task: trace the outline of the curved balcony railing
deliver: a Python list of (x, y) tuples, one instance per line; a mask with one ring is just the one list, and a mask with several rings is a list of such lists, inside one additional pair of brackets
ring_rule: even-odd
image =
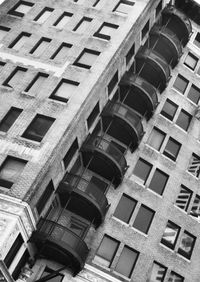
[[(108, 141), (101, 137), (97, 136), (90, 136), (83, 145), (82, 149), (83, 159), (84, 164), (90, 163), (88, 168), (93, 171), (110, 181), (112, 181), (115, 187), (119, 185), (126, 171), (127, 167), (126, 159), (121, 151), (114, 145), (113, 145), (112, 141)], [(92, 157), (92, 161), (90, 161), (91, 159)]]
[(133, 91), (127, 90), (126, 90), (129, 96), (133, 96), (131, 97), (126, 97), (127, 93), (123, 94), (122, 99), (127, 104), (126, 99), (128, 98), (128, 105), (132, 108), (139, 112), (140, 114), (144, 115), (148, 118), (150, 117), (156, 108), (158, 104), (158, 96), (156, 88), (150, 83), (141, 77), (137, 75), (129, 73), (126, 73), (122, 79), (120, 83), (121, 87), (124, 86), (124, 87), (128, 86), (133, 89), (131, 90)]
[[(183, 45), (184, 46), (185, 46), (189, 39), (190, 35), (192, 32), (192, 26), (190, 21), (188, 17), (172, 5), (167, 5), (167, 6), (163, 11), (163, 15), (166, 16), (166, 20), (165, 18), (163, 24), (174, 32), (177, 36)], [(170, 16), (170, 19), (167, 17)]]
[(165, 60), (161, 58), (159, 54), (151, 49), (143, 49), (143, 51), (139, 52), (137, 57), (136, 60), (136, 68), (139, 75), (141, 76), (157, 88), (158, 87), (159, 87), (162, 92), (166, 86), (166, 84), (170, 78), (170, 68), (168, 64)]
[[(180, 41), (176, 35), (176, 34), (166, 27), (164, 26), (159, 26), (157, 25), (152, 28), (150, 35), (150, 47), (162, 56), (163, 56), (168, 63), (173, 67), (176, 65), (179, 59), (182, 54), (182, 47)], [(151, 39), (152, 37), (156, 37), (154, 41)]]
[(93, 216), (93, 222), (96, 227), (98, 227), (103, 221), (109, 207), (108, 201), (105, 194), (104, 193), (104, 187), (101, 187), (101, 182), (97, 183), (93, 183), (92, 181), (87, 180), (82, 176), (77, 175), (69, 173), (68, 172), (65, 176), (58, 189), (58, 193), (64, 194), (65, 193), (75, 193), (78, 197), (82, 197), (85, 201), (84, 210), (80, 210), (80, 214), (81, 216), (86, 218), (87, 220), (88, 214)]
[[(122, 103), (118, 101), (112, 102), (114, 101), (110, 101), (107, 105), (104, 110), (103, 115), (110, 116), (116, 116), (123, 120), (125, 124), (124, 131), (128, 126), (129, 134), (130, 132), (130, 137), (129, 144), (133, 143), (137, 144), (142, 137), (144, 133), (143, 126), (141, 121), (141, 117), (135, 113), (132, 109), (125, 104)], [(123, 128), (122, 126), (122, 131), (117, 133), (123, 136)], [(130, 140), (135, 137), (136, 140)]]
[(32, 239), (36, 244), (39, 248), (40, 254), (43, 255), (49, 259), (52, 259), (60, 263), (69, 267), (73, 270), (74, 274), (77, 274), (83, 267), (86, 261), (89, 251), (87, 246), (83, 239), (82, 239), (76, 234), (67, 228), (53, 221), (46, 219), (41, 218), (38, 225), (37, 230), (33, 234)]

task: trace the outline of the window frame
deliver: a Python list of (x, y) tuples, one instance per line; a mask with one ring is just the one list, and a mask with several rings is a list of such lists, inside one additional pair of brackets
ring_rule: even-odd
[(3, 86), (8, 87), (14, 89), (14, 87), (10, 85), (9, 84), (9, 83), (14, 76), (15, 76), (18, 71), (22, 71), (22, 72), (26, 73), (28, 69), (20, 66), (17, 66), (4, 81), (2, 84)]
[(113, 31), (118, 29), (119, 27), (120, 26), (112, 23), (104, 22), (94, 34), (93, 36), (96, 37), (107, 40), (110, 40), (111, 38), (111, 36), (109, 35), (103, 34), (105, 33), (101, 33), (101, 31), (103, 28), (104, 27), (111, 27), (109, 28), (113, 29)]
[(168, 221), (163, 234), (164, 235), (166, 229), (168, 224), (170, 224), (170, 225), (175, 227), (175, 231), (177, 228), (177, 230), (174, 242), (172, 243), (163, 238), (163, 235), (160, 242), (165, 246), (173, 250), (174, 250), (175, 247), (180, 233), (181, 228), (179, 227), (181, 226), (179, 226), (173, 222), (169, 220)]
[[(148, 189), (149, 189), (155, 193), (161, 196), (162, 196), (166, 186), (169, 179), (169, 175), (164, 172), (158, 168), (156, 168), (153, 174), (153, 176), (152, 176), (150, 181), (148, 185)], [(166, 176), (166, 179), (162, 187), (161, 193), (159, 193), (155, 190), (150, 187), (151, 183), (152, 183), (154, 178), (156, 174), (156, 172), (158, 172), (162, 175)]]
[(98, 57), (101, 53), (101, 52), (86, 48), (85, 47), (76, 59), (73, 64), (74, 65), (82, 68), (89, 69), (94, 65), (89, 65), (81, 63), (79, 61), (84, 55), (85, 54), (92, 54), (97, 56), (98, 59)]
[[(176, 161), (177, 158), (181, 148), (182, 144), (178, 142), (178, 141), (171, 137), (170, 136), (163, 151), (163, 155), (164, 155), (173, 161)], [(172, 143), (179, 146), (177, 150), (175, 155), (171, 153), (171, 151), (170, 150), (166, 150), (167, 147), (170, 141)]]
[[(176, 78), (173, 85), (173, 89), (174, 89), (180, 93), (180, 94), (184, 95), (188, 86), (189, 82), (189, 80), (184, 77), (184, 76), (179, 73)], [(185, 85), (183, 90), (182, 86), (181, 88), (177, 86), (176, 85), (176, 84), (178, 80), (178, 79), (186, 83), (186, 85)]]
[(53, 8), (49, 7), (44, 7), (40, 12), (33, 20), (33, 21), (39, 23), (37, 24), (42, 24), (46, 22), (50, 16), (50, 15), (43, 21), (42, 22), (38, 22), (38, 21), (43, 15), (43, 13), (44, 15), (46, 11), (51, 13), (55, 10)]
[(122, 4), (132, 7), (135, 5), (135, 2), (130, 1), (126, 0), (120, 0), (117, 4), (112, 11), (117, 13), (121, 15), (127, 15), (128, 13), (127, 11), (127, 13), (119, 11), (117, 11), (117, 8)]
[[(136, 216), (133, 222), (133, 228), (137, 230), (142, 233), (147, 235), (151, 226), (153, 220), (155, 215), (155, 211), (150, 208), (147, 206), (143, 204), (141, 204), (138, 211), (137, 212)], [(151, 213), (150, 220), (148, 220), (148, 223), (146, 227), (145, 226), (145, 231), (143, 231), (140, 227), (139, 229), (139, 225), (137, 226), (134, 225), (137, 219), (137, 222), (138, 220), (137, 224), (139, 223), (138, 218), (142, 218), (141, 217), (142, 214), (140, 214), (142, 210), (142, 209), (146, 211), (152, 212)]]
[[(8, 132), (9, 129), (13, 126), (15, 122), (18, 118), (21, 113), (22, 113), (23, 109), (15, 107), (11, 107), (4, 116), (0, 122), (0, 133), (1, 131), (4, 132)], [(9, 117), (9, 115), (11, 115), (10, 117), (13, 117), (13, 113), (12, 115), (11, 113), (13, 110), (17, 112), (17, 114), (14, 119), (13, 119), (11, 124), (8, 125), (6, 130), (2, 130), (1, 128), (3, 124), (4, 122), (5, 124), (6, 119), (10, 118)]]
[(29, 11), (26, 13), (18, 12), (15, 10), (19, 7), (21, 6), (19, 5), (23, 5), (27, 6), (32, 7), (34, 6), (34, 3), (28, 1), (22, 0), (21, 0), (17, 2), (8, 12), (9, 15), (13, 15), (18, 17), (22, 17), (26, 15)]
[(69, 100), (70, 98), (71, 97), (67, 98), (60, 96), (55, 95), (58, 90), (63, 83), (65, 83), (73, 85), (77, 87), (78, 87), (80, 83), (79, 82), (68, 79), (62, 78), (54, 89), (49, 98), (52, 98), (50, 99), (56, 100), (67, 103)]
[[(135, 210), (136, 206), (138, 202), (134, 199), (128, 195), (124, 193), (123, 193), (119, 201), (118, 202), (118, 203), (113, 214), (113, 216), (119, 220), (128, 224), (129, 223), (132, 216)], [(127, 198), (130, 202), (131, 205), (132, 203), (132, 208), (131, 206), (130, 211), (128, 216), (128, 218), (126, 214), (127, 220), (125, 220), (123, 215), (122, 217), (117, 213), (119, 213), (118, 209), (122, 210), (123, 211), (124, 209), (120, 207), (122, 206), (123, 208), (123, 198)], [(123, 216), (123, 220), (122, 218)], [(127, 212), (127, 209), (126, 210)]]
[(56, 59), (56, 57), (62, 49), (63, 47), (70, 48), (68, 49), (72, 48), (73, 45), (65, 42), (62, 42), (56, 50), (52, 55), (50, 58), (52, 60)]
[[(193, 53), (189, 52), (188, 52), (187, 56), (186, 56), (184, 61), (184, 65), (190, 69), (190, 70), (194, 71), (197, 65), (199, 60), (198, 57), (196, 57)], [(189, 63), (186, 62), (186, 61), (188, 57), (190, 57), (195, 60), (196, 63), (195, 64), (193, 68)]]
[[(53, 40), (52, 39), (45, 37), (41, 37), (29, 52), (29, 54), (36, 55), (34, 53), (43, 42), (45, 42), (49, 43)], [(38, 54), (35, 56), (41, 56), (41, 54), (38, 55)]]
[(57, 27), (57, 26), (61, 21), (64, 17), (68, 17), (70, 21), (70, 18), (74, 15), (72, 13), (65, 11), (58, 17), (58, 19), (54, 22), (53, 26), (59, 29), (63, 29), (67, 23), (67, 22), (61, 27)]

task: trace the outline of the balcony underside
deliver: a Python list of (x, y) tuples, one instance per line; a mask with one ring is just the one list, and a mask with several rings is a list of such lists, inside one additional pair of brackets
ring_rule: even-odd
[[(141, 121), (142, 120), (138, 120), (138, 123), (140, 123), (140, 127), (142, 130), (138, 130), (137, 127), (130, 123), (127, 119), (116, 113), (112, 116), (112, 112), (106, 111), (103, 114), (103, 124), (112, 124), (110, 125), (108, 133), (115, 138), (126, 145), (130, 147), (132, 151), (137, 148), (138, 144), (140, 141), (143, 135), (143, 128)], [(137, 119), (139, 119), (138, 116)]]
[(168, 29), (163, 27), (163, 28), (156, 26), (151, 31), (149, 39), (148, 46), (154, 50), (164, 58), (171, 67), (175, 67), (178, 62), (180, 57), (182, 53), (182, 47), (180, 42), (176, 35)]
[(183, 13), (178, 10), (173, 6), (170, 5), (164, 9), (162, 15), (162, 25), (166, 27), (176, 34), (183, 46), (185, 46), (189, 40), (191, 32), (192, 32), (192, 28), (191, 24), (189, 20)]
[(136, 60), (136, 70), (137, 74), (146, 80), (161, 91), (162, 92), (165, 88), (168, 81), (170, 77), (170, 70), (169, 66), (166, 61), (154, 52), (150, 50), (146, 49), (145, 52), (141, 52), (137, 55)]
[(126, 167), (122, 168), (119, 163), (118, 163), (108, 154), (101, 150), (92, 148), (93, 147), (85, 147), (82, 153), (84, 166), (86, 166), (89, 164), (88, 168), (106, 179), (112, 182), (115, 187), (117, 187), (121, 182), (125, 172), (126, 168)]
[(130, 74), (126, 74), (123, 78), (120, 84), (120, 98), (122, 102), (132, 108), (143, 116), (145, 115), (148, 120), (151, 117), (157, 106), (158, 102), (157, 92), (155, 88), (149, 83), (140, 77), (135, 77), (137, 76)]
[(109, 206), (108, 203), (107, 199), (105, 195), (102, 195), (101, 199), (98, 201), (97, 197), (96, 199), (93, 192), (87, 194), (87, 193), (77, 188), (72, 186), (68, 183), (64, 182), (61, 182), (57, 191), (60, 196), (61, 202), (64, 207), (69, 197), (70, 197), (70, 201), (68, 207), (69, 210), (73, 212), (86, 219), (93, 223), (96, 228), (103, 222)]
[(47, 259), (55, 261), (65, 266), (71, 270), (74, 276), (83, 269), (89, 250), (85, 242), (72, 232), (63, 232), (62, 237), (64, 238), (60, 238), (60, 233), (62, 233), (64, 227), (60, 226), (56, 227), (52, 227), (51, 231), (51, 235), (46, 234), (51, 227), (51, 223), (46, 225), (45, 224), (46, 230), (38, 230), (34, 232), (30, 240), (35, 243), (38, 249), (38, 257), (44, 257)]

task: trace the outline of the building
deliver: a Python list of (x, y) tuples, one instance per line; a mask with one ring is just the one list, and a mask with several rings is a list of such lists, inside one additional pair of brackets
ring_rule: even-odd
[(156, 0), (3, 0), (0, 6), (0, 99), (1, 103), (0, 112), (0, 280), (10, 282), (14, 281), (41, 282), (45, 281), (58, 282), (118, 282), (122, 281), (145, 282), (199, 282), (200, 220), (200, 196), (199, 187), (200, 165), (200, 111), (199, 107), (200, 89), (200, 42), (199, 21), (200, 5), (198, 0), (169, 1)]

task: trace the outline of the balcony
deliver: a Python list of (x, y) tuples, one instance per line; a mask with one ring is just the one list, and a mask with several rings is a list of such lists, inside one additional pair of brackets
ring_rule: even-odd
[(53, 260), (63, 265), (72, 270), (74, 276), (81, 270), (83, 269), (89, 250), (85, 242), (76, 234), (69, 229), (53, 221), (45, 219), (40, 219), (37, 230), (32, 235), (31, 241), (35, 242), (36, 246), (37, 246), (39, 251), (39, 255), (46, 257), (48, 259)]
[(167, 83), (170, 78), (170, 68), (166, 61), (162, 58), (161, 59), (160, 55), (151, 49), (146, 49), (142, 48), (142, 50), (137, 54), (136, 59), (136, 70), (137, 74), (146, 80), (161, 91), (162, 92), (165, 88)]
[(120, 98), (123, 102), (123, 103), (127, 105), (135, 110), (143, 116), (145, 115), (148, 120), (152, 115), (156, 108), (158, 104), (158, 100), (157, 91), (155, 87), (151, 84), (139, 76), (133, 74), (127, 73), (126, 73), (122, 79), (120, 83)]
[(162, 25), (166, 27), (176, 34), (183, 46), (185, 46), (189, 40), (190, 36), (190, 35), (192, 32), (192, 28), (191, 23), (188, 17), (180, 11), (173, 6), (172, 5), (168, 5), (163, 11), (162, 16)]
[(108, 180), (112, 182), (115, 187), (116, 187), (120, 184), (125, 173), (127, 168), (126, 160), (123, 154), (114, 144), (114, 142), (106, 140), (101, 137), (97, 136), (92, 136), (87, 139), (82, 148), (82, 153), (84, 166), (98, 174)]
[(142, 121), (141, 123), (141, 118), (142, 117), (137, 114), (129, 107), (127, 105), (120, 102), (115, 102), (109, 101), (103, 112), (103, 119), (106, 119), (108, 123), (112, 122), (112, 136), (113, 136), (121, 142), (125, 144), (130, 147), (133, 151), (138, 145), (144, 133), (143, 128)]
[[(103, 222), (106, 214), (109, 207), (108, 201), (104, 193), (108, 185), (108, 184), (104, 182), (98, 178), (93, 176), (90, 181), (86, 180), (83, 176), (76, 175), (69, 173), (67, 173), (63, 180), (60, 184), (58, 190), (61, 199), (63, 198), (67, 198), (70, 194), (73, 199), (71, 206), (74, 205), (74, 209), (72, 206), (71, 210), (75, 211), (77, 214), (90, 221), (94, 224), (96, 228)], [(75, 210), (77, 206), (80, 207), (76, 210)], [(81, 205), (79, 200), (79, 199), (81, 199)]]
[(164, 57), (168, 64), (170, 64), (172, 68), (173, 67), (178, 63), (179, 59), (182, 54), (182, 46), (176, 34), (169, 29), (165, 27), (158, 26), (154, 26), (151, 31), (150, 34), (149, 42), (148, 43), (150, 48), (151, 48), (163, 57)]

